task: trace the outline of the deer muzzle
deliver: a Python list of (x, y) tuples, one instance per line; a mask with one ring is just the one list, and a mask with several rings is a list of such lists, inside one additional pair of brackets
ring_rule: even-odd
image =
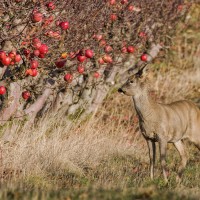
[(124, 93), (122, 94), (126, 93), (121, 89), (123, 88), (119, 88), (118, 91), (120, 93)]

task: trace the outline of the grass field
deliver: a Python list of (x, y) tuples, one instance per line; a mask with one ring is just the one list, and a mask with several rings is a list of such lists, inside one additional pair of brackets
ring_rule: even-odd
[[(141, 199), (156, 199), (160, 200), (169, 199), (200, 199), (200, 152), (193, 146), (187, 143), (190, 158), (181, 185), (177, 185), (175, 179), (178, 166), (180, 160), (178, 154), (173, 146), (169, 145), (168, 157), (169, 181), (168, 185), (165, 184), (162, 178), (159, 162), (157, 158), (156, 173), (156, 177), (154, 181), (150, 181), (148, 169), (149, 165), (146, 143), (138, 129), (138, 121), (133, 109), (132, 103), (129, 97), (122, 96), (116, 92), (112, 92), (105, 100), (98, 112), (88, 120), (83, 122), (67, 123), (65, 118), (60, 118), (58, 113), (53, 116), (49, 115), (47, 118), (40, 120), (37, 126), (32, 128), (23, 127), (23, 124), (16, 121), (9, 123), (1, 129), (2, 140), (1, 144), (2, 150), (1, 184), (0, 199), (63, 199), (67, 200), (78, 199)], [(173, 46), (168, 50), (164, 50), (151, 66), (150, 79), (155, 96), (158, 101), (167, 102), (185, 98), (195, 101), (199, 106), (200, 100), (200, 31), (200, 4), (195, 4), (191, 9), (190, 13), (187, 17), (185, 23), (180, 24), (176, 35), (173, 39)], [(13, 131), (12, 127), (17, 127), (17, 131)]]

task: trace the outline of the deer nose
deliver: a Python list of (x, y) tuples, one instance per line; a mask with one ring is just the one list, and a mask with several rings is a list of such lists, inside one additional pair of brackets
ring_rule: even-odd
[(120, 89), (119, 87), (118, 92), (120, 93), (124, 93), (124, 92), (121, 87)]

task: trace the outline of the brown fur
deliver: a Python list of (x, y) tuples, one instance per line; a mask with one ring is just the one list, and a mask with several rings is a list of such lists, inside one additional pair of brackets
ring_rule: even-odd
[(149, 93), (148, 85), (145, 81), (141, 71), (136, 74), (130, 77), (126, 83), (118, 91), (125, 94), (125, 95), (132, 96), (134, 104), (139, 120), (140, 129), (147, 142), (149, 150), (150, 164), (150, 172), (152, 180), (154, 176), (154, 170), (156, 147), (155, 142), (158, 142), (159, 144), (160, 157), (162, 169), (165, 181), (167, 182), (166, 163), (166, 157), (167, 143), (173, 143), (178, 151), (182, 160), (179, 169), (177, 179), (179, 182), (182, 173), (187, 163), (187, 157), (182, 140), (187, 138), (192, 142), (200, 149), (200, 110), (196, 105), (191, 102), (186, 100), (178, 101), (168, 104), (164, 104), (158, 103), (152, 99)]

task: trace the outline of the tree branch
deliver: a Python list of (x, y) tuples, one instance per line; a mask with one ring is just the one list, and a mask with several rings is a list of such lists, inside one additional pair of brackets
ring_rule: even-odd
[(46, 101), (50, 95), (52, 91), (52, 89), (50, 88), (46, 88), (41, 96), (39, 96), (35, 103), (34, 103), (28, 108), (24, 110), (25, 114), (31, 115), (35, 115), (41, 110), (44, 105)]
[[(134, 66), (130, 68), (121, 75), (119, 82), (121, 83), (125, 81), (130, 75), (134, 74), (145, 64), (147, 64), (143, 62), (145, 61), (141, 61), (137, 62)], [(147, 54), (148, 54), (147, 58), (147, 62), (151, 62), (154, 58), (156, 58), (162, 47), (160, 44), (152, 44), (152, 45)]]
[(7, 107), (4, 108), (1, 112), (2, 114), (0, 118), (1, 124), (3, 124), (12, 117), (12, 116), (16, 111), (19, 105), (19, 101), (21, 94), (20, 85), (16, 82), (14, 82), (10, 84), (10, 94), (8, 98)]

